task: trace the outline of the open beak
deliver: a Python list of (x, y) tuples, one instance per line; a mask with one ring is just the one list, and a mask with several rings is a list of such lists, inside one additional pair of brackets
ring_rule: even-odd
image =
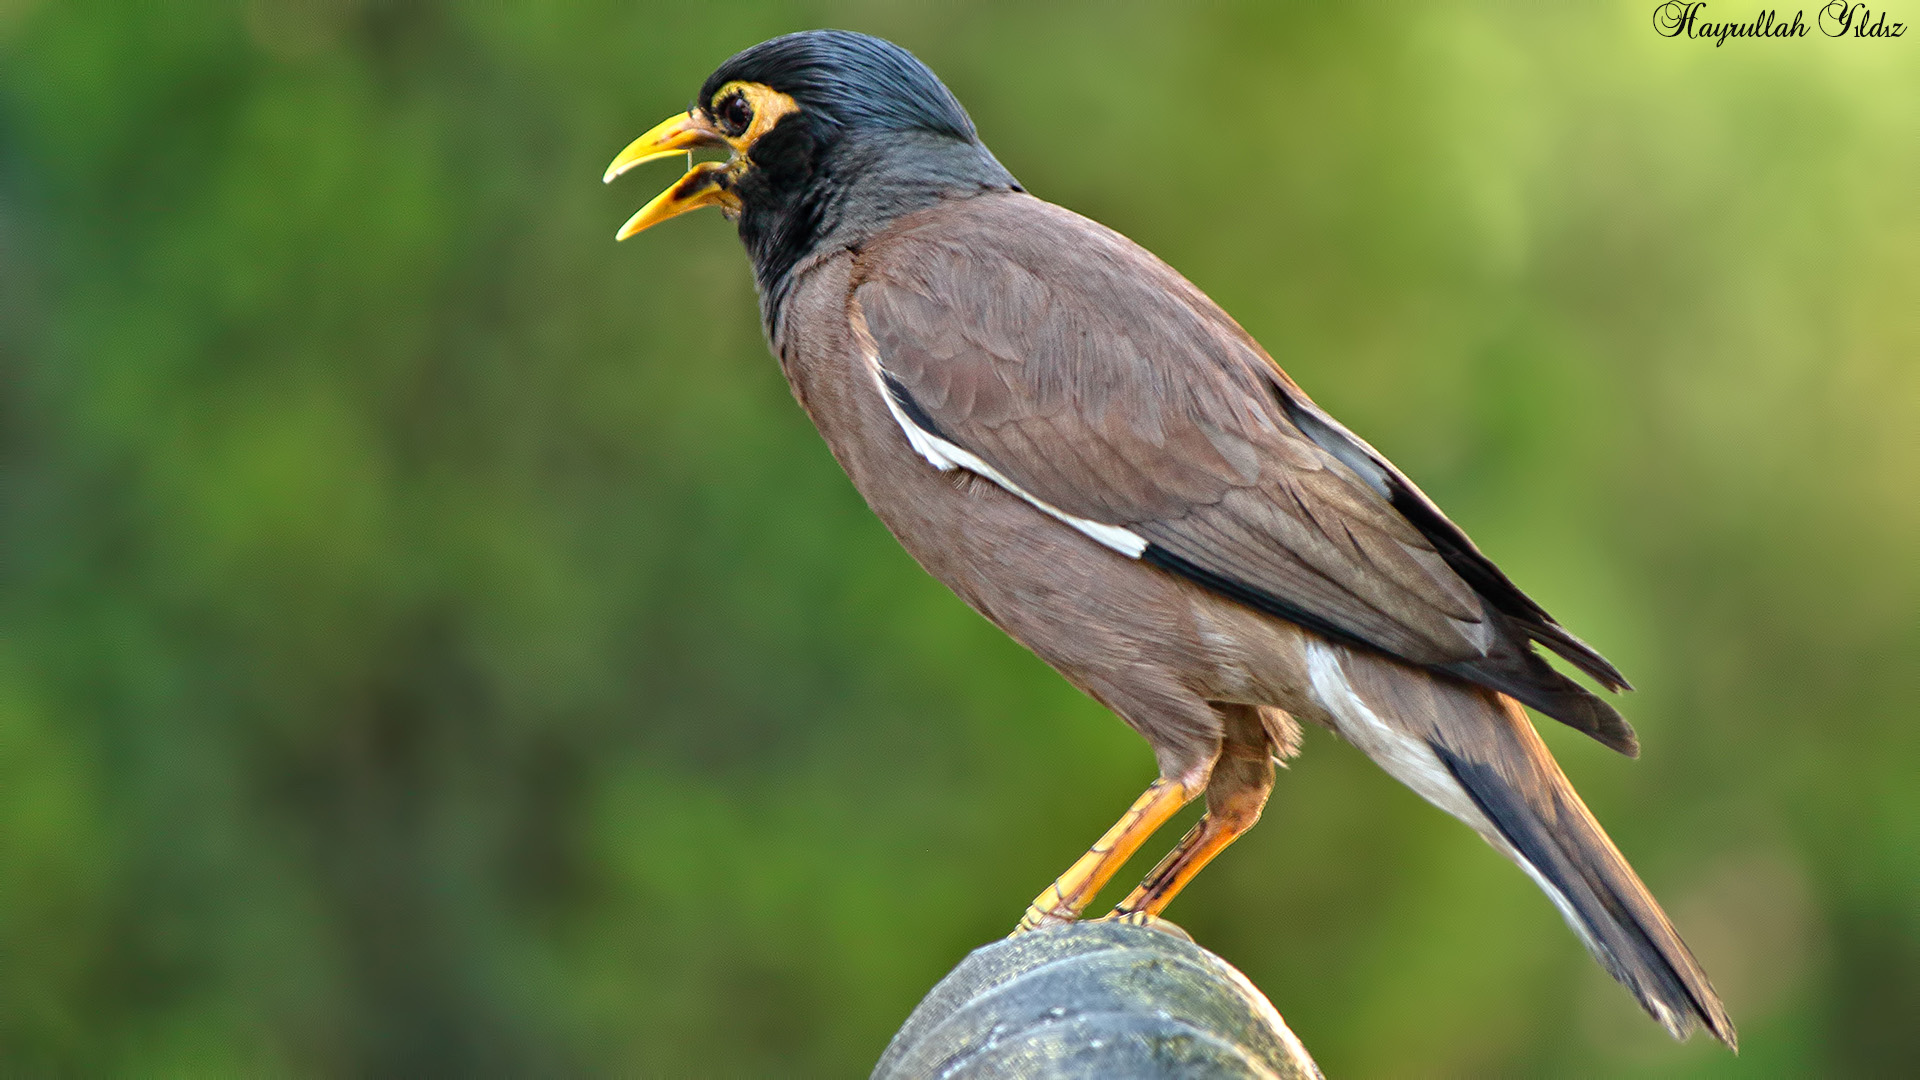
[[(695, 164), (675, 183), (632, 216), (615, 236), (622, 241), (656, 224), (702, 206), (717, 205), (737, 210), (740, 204), (726, 182), (729, 164), (717, 161)], [(636, 166), (699, 148), (730, 145), (699, 113), (691, 111), (667, 119), (628, 145), (607, 168), (602, 182), (609, 182)]]

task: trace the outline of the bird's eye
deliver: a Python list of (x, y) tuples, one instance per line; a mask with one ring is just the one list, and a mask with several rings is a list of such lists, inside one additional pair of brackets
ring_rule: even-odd
[(729, 135), (738, 136), (746, 131), (753, 119), (753, 108), (744, 95), (736, 93), (728, 96), (718, 105), (718, 120)]

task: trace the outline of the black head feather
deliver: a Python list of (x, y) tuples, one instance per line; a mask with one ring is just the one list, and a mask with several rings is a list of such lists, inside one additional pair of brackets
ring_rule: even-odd
[(696, 107), (711, 108), (715, 93), (730, 82), (758, 83), (790, 96), (798, 107), (758, 138), (748, 152), (752, 167), (740, 174), (733, 188), (742, 205), (738, 228), (755, 266), (765, 316), (771, 325), (791, 283), (791, 273), (807, 256), (825, 247), (855, 247), (900, 216), (948, 200), (990, 191), (1019, 190), (1019, 184), (980, 142), (974, 125), (956, 98), (924, 64), (903, 48), (881, 39), (847, 31), (821, 30), (785, 35), (748, 48), (726, 61), (706, 80)]
[(705, 107), (722, 86), (735, 81), (762, 83), (793, 98), (799, 105), (843, 127), (891, 131), (925, 131), (972, 142), (978, 137), (971, 119), (948, 88), (908, 50), (882, 39), (842, 30), (820, 30), (789, 34), (752, 46), (726, 61), (705, 81), (699, 103)]

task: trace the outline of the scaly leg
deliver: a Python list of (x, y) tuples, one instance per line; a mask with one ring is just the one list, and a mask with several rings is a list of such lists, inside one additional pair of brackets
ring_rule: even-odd
[(1156, 780), (1099, 841), (1029, 905), (1014, 934), (1049, 924), (1070, 922), (1077, 918), (1089, 902), (1154, 832), (1197, 794), (1180, 781), (1164, 778)]
[(1159, 915), (1185, 885), (1218, 854), (1253, 825), (1253, 821), (1226, 822), (1210, 813), (1192, 828), (1182, 840), (1114, 910), (1109, 917), (1125, 921), (1144, 923)]
[(1207, 790), (1208, 812), (1126, 898), (1107, 917), (1146, 924), (1156, 917), (1203, 867), (1258, 821), (1274, 781), (1273, 761), (1266, 745), (1249, 741), (1229, 744), (1213, 771)]

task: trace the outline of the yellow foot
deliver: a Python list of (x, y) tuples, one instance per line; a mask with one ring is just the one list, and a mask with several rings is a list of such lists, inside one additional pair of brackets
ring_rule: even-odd
[(1143, 911), (1125, 911), (1117, 908), (1108, 914), (1092, 921), (1117, 923), (1153, 929), (1190, 942), (1194, 940), (1190, 934), (1181, 927), (1169, 920)]
[(1045, 910), (1031, 904), (1015, 928), (1008, 936), (1012, 937), (1036, 929), (1048, 926), (1063, 925), (1076, 921), (1076, 916), (1073, 912), (1060, 908)]
[(1062, 882), (1081, 879), (1087, 857), (1083, 857), (1067, 874), (1051, 885), (1031, 902), (1017, 925), (1009, 937), (1045, 926), (1066, 924), (1075, 921), (1079, 914), (1079, 909), (1067, 901), (1062, 894)]
[(1013, 935), (1040, 927), (1072, 922), (1114, 874), (1160, 826), (1191, 798), (1184, 782), (1162, 779), (1156, 780), (1102, 838), (1031, 902)]

